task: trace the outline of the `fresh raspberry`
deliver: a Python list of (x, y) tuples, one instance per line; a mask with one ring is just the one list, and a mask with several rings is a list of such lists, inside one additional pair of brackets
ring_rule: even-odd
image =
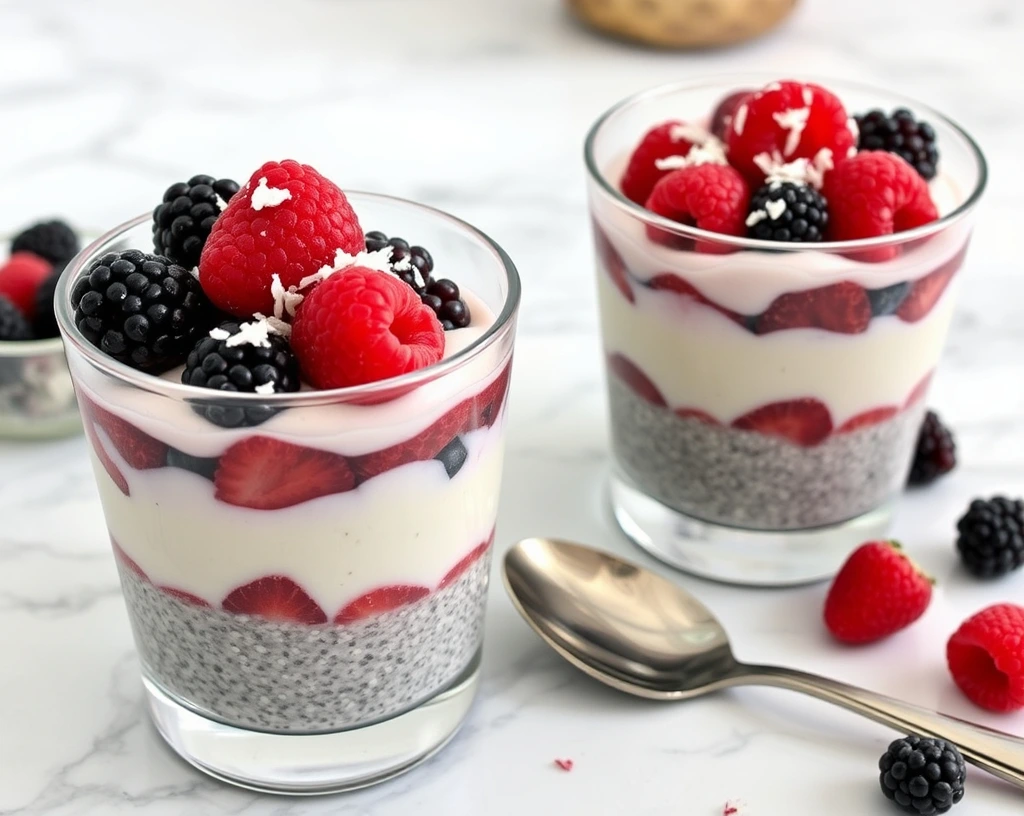
[(434, 364), (442, 358), (445, 344), (443, 327), (431, 308), (423, 304), (414, 291), (395, 276), (363, 267), (352, 267), (329, 277), (310, 292), (300, 306), (294, 319), (291, 343), (306, 379), (317, 388), (326, 389), (354, 386), (395, 377)]
[(0, 268), (0, 293), (8, 298), (28, 320), (32, 320), (36, 310), (36, 292), (52, 271), (52, 264), (31, 252), (16, 252)]
[(888, 235), (912, 229), (938, 219), (938, 213), (931, 199), (927, 182), (905, 161), (894, 154), (882, 151), (866, 151), (839, 163), (825, 177), (823, 193), (830, 206), (830, 223), (826, 238), (841, 241)]
[(726, 142), (730, 161), (755, 187), (764, 182), (765, 174), (754, 160), (763, 153), (789, 163), (798, 158), (813, 160), (822, 149), (829, 149), (834, 163), (846, 158), (851, 148), (855, 148), (856, 140), (850, 129), (848, 114), (839, 98), (818, 84), (785, 81), (773, 83), (754, 93), (741, 103), (733, 115), (726, 133)]
[(845, 643), (860, 644), (879, 640), (908, 626), (923, 615), (931, 601), (932, 583), (903, 552), (896, 541), (874, 541), (863, 544), (851, 554), (834, 579), (826, 600), (824, 611), (825, 624), (835, 638)]
[(655, 126), (645, 134), (631, 156), (629, 162), (620, 182), (620, 189), (627, 198), (643, 206), (657, 182), (671, 171), (659, 169), (656, 164), (658, 160), (673, 156), (686, 156), (693, 144), (681, 136), (682, 121), (672, 120)]
[[(672, 171), (656, 184), (645, 204), (647, 209), (685, 225), (733, 236), (743, 236), (746, 231), (745, 221), (749, 205), (750, 191), (742, 176), (728, 165), (704, 164)], [(693, 243), (654, 227), (648, 227), (648, 234), (651, 240), (682, 249), (695, 248), (699, 252), (723, 252), (723, 245), (699, 240), (694, 247)]]
[(731, 93), (720, 101), (713, 112), (711, 119), (710, 130), (713, 135), (721, 140), (725, 140), (728, 127), (741, 104), (749, 97), (754, 89), (743, 89)]
[(288, 159), (283, 162), (268, 162), (255, 172), (215, 221), (200, 257), (200, 282), (209, 299), (218, 307), (240, 318), (248, 318), (257, 312), (272, 313), (274, 301), (270, 291), (273, 273), (278, 273), (285, 288), (296, 284), (333, 260), (338, 248), (353, 256), (365, 248), (363, 232), (344, 192), (310, 166)]
[(998, 604), (985, 609), (965, 621), (949, 640), (947, 646), (947, 662), (954, 681), (964, 694), (978, 706), (997, 712), (1010, 712), (1024, 708), (1024, 607), (1011, 604)]

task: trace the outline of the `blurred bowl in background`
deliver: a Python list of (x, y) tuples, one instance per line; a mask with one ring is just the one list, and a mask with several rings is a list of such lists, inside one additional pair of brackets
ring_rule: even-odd
[(760, 36), (776, 26), (791, 13), (798, 0), (566, 0), (573, 13), (587, 24), (605, 33), (654, 46), (669, 48), (698, 48), (730, 45)]

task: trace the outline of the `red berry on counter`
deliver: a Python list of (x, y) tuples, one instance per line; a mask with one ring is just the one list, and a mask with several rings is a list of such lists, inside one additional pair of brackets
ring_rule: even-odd
[(53, 268), (51, 263), (29, 252), (15, 252), (0, 268), (0, 295), (6, 296), (28, 320), (33, 320), (36, 310), (36, 293), (42, 283), (46, 280)]
[(234, 196), (214, 223), (200, 258), (200, 283), (207, 296), (217, 307), (238, 317), (247, 319), (257, 312), (272, 314), (274, 302), (271, 292), (272, 276), (278, 274), (284, 287), (295, 285), (333, 261), (338, 249), (354, 256), (365, 249), (364, 236), (358, 220), (345, 195), (336, 185), (311, 167), (292, 160), (265, 163)]
[[(672, 171), (656, 184), (645, 205), (647, 209), (681, 224), (731, 236), (744, 236), (746, 231), (745, 222), (749, 206), (750, 190), (742, 176), (729, 165), (703, 164)], [(693, 242), (668, 233), (658, 228), (648, 227), (648, 235), (654, 241), (675, 247), (707, 252), (722, 252), (724, 247), (713, 242), (699, 241), (693, 246)]]
[(1024, 708), (1024, 607), (1007, 603), (990, 606), (966, 620), (952, 636), (947, 645), (947, 663), (955, 683), (970, 700), (980, 707), (997, 712), (1011, 712)]
[(879, 640), (905, 628), (920, 618), (929, 606), (932, 594), (932, 583), (904, 553), (898, 543), (891, 541), (874, 541), (863, 544), (851, 554), (836, 576), (828, 593), (824, 611), (825, 624), (833, 636), (844, 643), (861, 644)]

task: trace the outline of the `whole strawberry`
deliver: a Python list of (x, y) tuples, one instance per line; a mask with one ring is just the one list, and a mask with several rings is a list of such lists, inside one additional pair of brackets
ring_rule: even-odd
[(923, 615), (931, 601), (932, 583), (903, 552), (896, 541), (874, 541), (863, 544), (849, 556), (834, 580), (827, 597), (824, 612), (825, 624), (833, 636), (844, 643), (860, 644), (879, 640), (908, 626)]

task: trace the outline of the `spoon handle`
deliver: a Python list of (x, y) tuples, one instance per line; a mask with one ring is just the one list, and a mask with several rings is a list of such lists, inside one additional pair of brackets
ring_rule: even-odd
[(907, 734), (943, 739), (956, 745), (967, 761), (1020, 788), (1024, 788), (1024, 739), (906, 703), (889, 697), (823, 677), (800, 671), (770, 666), (743, 666), (744, 672), (736, 678), (737, 684), (773, 686), (797, 691), (840, 706)]

